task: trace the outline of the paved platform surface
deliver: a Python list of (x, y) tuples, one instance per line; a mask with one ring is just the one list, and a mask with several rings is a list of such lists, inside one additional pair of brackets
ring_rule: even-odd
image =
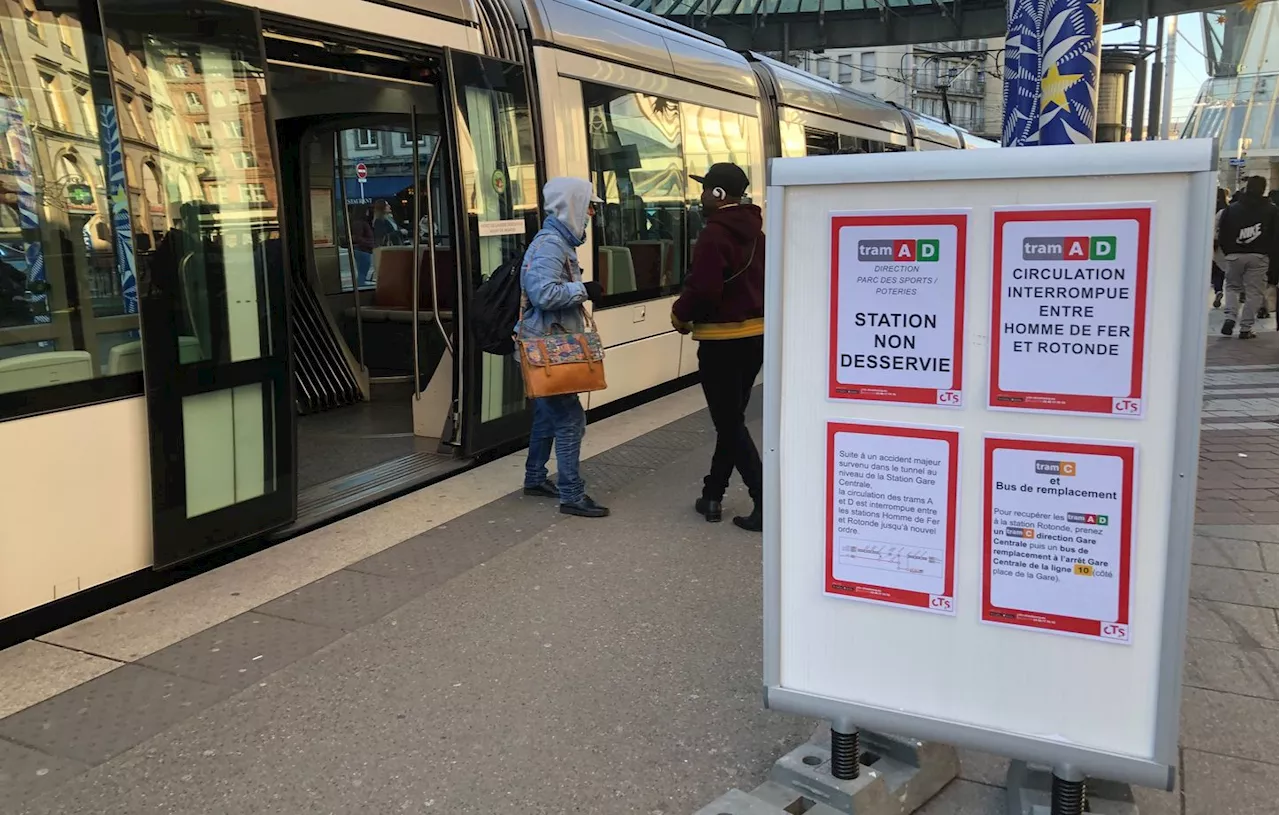
[[(238, 611), (165, 640), (151, 635), (159, 619), (188, 619), (194, 587), (181, 588), (0, 655), (0, 666), (22, 664), (53, 691), (0, 690), (0, 811), (30, 815), (200, 815), (278, 813), (690, 813), (733, 787), (753, 788), (775, 759), (810, 736), (816, 723), (764, 712), (760, 705), (760, 539), (727, 524), (706, 525), (689, 508), (710, 453), (710, 421), (701, 410), (604, 449), (583, 465), (591, 492), (615, 510), (603, 522), (563, 518), (550, 503), (501, 492), (441, 523), (419, 513), (390, 526), (398, 542), (275, 592), (256, 588), (253, 602), (235, 606), (249, 590), (211, 574), (215, 601)], [(1277, 335), (1272, 330), (1253, 341), (1209, 338), (1179, 785), (1173, 793), (1136, 790), (1144, 815), (1270, 815), (1277, 811)], [(1002, 814), (1005, 758), (964, 751), (962, 776), (919, 811), (928, 815)], [(298, 572), (331, 548), (355, 545), (328, 532), (304, 562), (277, 546), (278, 568)], [(518, 485), (517, 465), (507, 461), (473, 477)], [(339, 524), (343, 536), (374, 535), (372, 515)], [(732, 510), (748, 509), (740, 489), (730, 496)]]

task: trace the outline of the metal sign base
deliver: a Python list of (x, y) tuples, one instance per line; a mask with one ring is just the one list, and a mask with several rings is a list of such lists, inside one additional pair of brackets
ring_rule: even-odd
[(858, 778), (842, 781), (833, 776), (829, 729), (823, 728), (814, 740), (795, 749), (777, 761), (770, 773), (769, 781), (748, 794), (736, 789), (698, 811), (695, 815), (787, 815), (798, 811), (811, 815), (907, 815), (921, 806), (959, 774), (959, 760), (953, 747), (860, 730), (862, 765)]
[[(1060, 815), (1052, 806), (1052, 773), (1049, 768), (1032, 766), (1023, 761), (1015, 760), (1010, 763), (1006, 781), (1007, 799), (1007, 815)], [(1088, 815), (1138, 815), (1139, 811), (1129, 785), (1116, 782), (1088, 779), (1086, 785)]]

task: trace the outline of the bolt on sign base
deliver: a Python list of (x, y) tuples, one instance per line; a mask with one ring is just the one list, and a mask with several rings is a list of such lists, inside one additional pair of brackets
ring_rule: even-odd
[(846, 781), (835, 778), (831, 771), (831, 752), (826, 743), (811, 742), (797, 748), (776, 762), (770, 774), (770, 782), (794, 789), (813, 801), (845, 815), (903, 815), (915, 811), (959, 774), (959, 760), (953, 747), (864, 731), (860, 731), (862, 769), (858, 778)]
[[(1007, 799), (1007, 815), (1052, 815), (1052, 773), (1049, 768), (1029, 765), (1025, 761), (1015, 760), (1010, 763), (1006, 781)], [(1088, 815), (1140, 815), (1130, 785), (1111, 781), (1087, 779), (1085, 784)]]

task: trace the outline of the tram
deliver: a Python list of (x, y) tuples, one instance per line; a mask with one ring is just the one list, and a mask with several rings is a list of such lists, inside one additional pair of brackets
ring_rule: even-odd
[(689, 382), (696, 370), (695, 345), (671, 329), (668, 316), (701, 224), (692, 174), (725, 159), (745, 167), (757, 196), (765, 189), (766, 157), (995, 146), (953, 127), (837, 85), (611, 0), (104, 0), (25, 0), (0, 8), (0, 448), (0, 622), (146, 571), (172, 568), (239, 541), (291, 534), (436, 480), (522, 442), (530, 422), (517, 362), (479, 352), (467, 327), (472, 298), (484, 277), (521, 250), (539, 226), (541, 182), (557, 174), (589, 178), (603, 201), (581, 254), (583, 269), (605, 289), (595, 314), (609, 357), (609, 389), (584, 397), (592, 417), (623, 409)]

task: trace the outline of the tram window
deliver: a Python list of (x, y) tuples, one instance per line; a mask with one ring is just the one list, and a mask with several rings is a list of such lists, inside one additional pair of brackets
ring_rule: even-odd
[[(714, 163), (731, 162), (741, 167), (753, 183), (752, 169), (760, 153), (758, 121), (754, 117), (710, 107), (681, 102), (683, 144), (686, 169), (686, 204), (689, 212), (687, 232), (688, 257), (692, 259), (692, 249), (703, 224), (700, 202), (702, 186), (687, 176), (701, 174)], [(747, 196), (763, 196), (763, 191), (749, 186)]]
[[(175, 152), (161, 153), (154, 144), (123, 143), (123, 166), (134, 211), (132, 247), (141, 278), (180, 289), (182, 306), (171, 329), (181, 363), (205, 361), (225, 364), (258, 358), (271, 352), (273, 338), (267, 329), (267, 315), (274, 304), (265, 301), (262, 264), (273, 255), (270, 244), (279, 240), (279, 201), (274, 159), (268, 137), (271, 127), (265, 108), (266, 86), (256, 39), (216, 25), (209, 36), (151, 34), (139, 29), (141, 18), (124, 0), (110, 0), (103, 3), (109, 51), (120, 75), (132, 59), (143, 65), (135, 89), (138, 95), (153, 101), (138, 132), (149, 133), (162, 129), (160, 123), (171, 117), (189, 138), (174, 140)], [(195, 112), (191, 99), (210, 100), (203, 112)]]
[(839, 140), (836, 134), (829, 132), (809, 128), (805, 128), (806, 155), (811, 156), (833, 155), (840, 152)]
[(675, 292), (684, 278), (686, 215), (685, 163), (682, 148), (680, 106), (674, 101), (621, 89), (583, 83), (588, 129), (588, 165), (593, 189), (604, 202), (592, 222), (596, 260), (596, 278), (605, 290), (604, 305), (647, 299)]
[[(0, 5), (0, 58), (9, 66), (27, 65), (26, 81), (11, 77), (0, 100), (0, 420), (36, 409), (59, 409), (93, 401), (114, 388), (130, 388), (123, 379), (102, 387), (91, 380), (138, 370), (124, 364), (138, 340), (137, 294), (130, 263), (117, 259), (118, 244), (110, 227), (118, 208), (127, 223), (130, 219), (122, 203), (113, 207), (103, 167), (109, 134), (98, 126), (100, 117), (118, 122), (105, 64), (89, 64), (90, 52), (96, 61), (102, 49), (87, 49), (78, 14), (69, 11), (57, 17), (38, 3)], [(48, 43), (14, 33), (51, 26), (59, 40)], [(120, 142), (119, 127), (113, 127), (110, 137)]]

